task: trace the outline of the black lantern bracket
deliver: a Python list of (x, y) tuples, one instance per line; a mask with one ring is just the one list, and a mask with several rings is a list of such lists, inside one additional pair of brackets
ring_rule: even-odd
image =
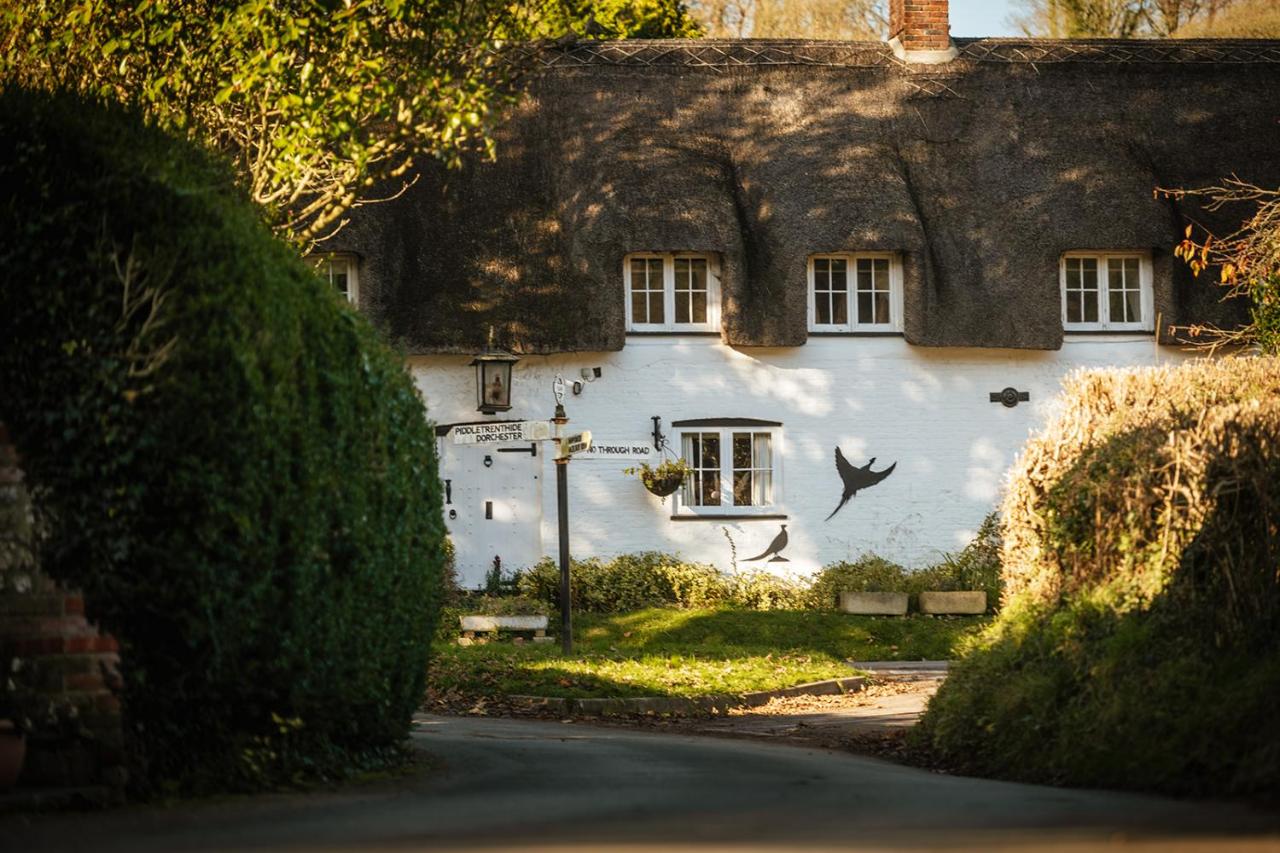
[(667, 439), (661, 430), (661, 416), (652, 416), (653, 427), (652, 436), (655, 450), (661, 451)]

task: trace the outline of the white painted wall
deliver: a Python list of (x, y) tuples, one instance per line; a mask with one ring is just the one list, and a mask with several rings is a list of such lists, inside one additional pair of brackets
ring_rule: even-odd
[[(899, 337), (816, 337), (797, 348), (734, 349), (709, 336), (631, 337), (621, 352), (523, 358), (513, 373), (513, 410), (491, 419), (548, 419), (555, 405), (550, 388), (557, 372), (572, 381), (583, 367), (601, 367), (604, 375), (565, 400), (571, 431), (590, 429), (597, 440), (630, 440), (649, 436), (654, 414), (665, 424), (687, 418), (744, 417), (783, 421), (780, 512), (787, 515), (790, 562), (749, 564), (785, 574), (809, 574), (824, 564), (872, 551), (915, 568), (967, 543), (985, 515), (997, 505), (1004, 474), (1031, 430), (1041, 424), (1063, 376), (1075, 367), (1146, 365), (1189, 357), (1178, 350), (1156, 347), (1150, 335), (1071, 337), (1058, 352), (913, 347)], [(736, 540), (739, 558), (760, 553), (779, 531), (779, 520), (672, 521), (672, 498), (662, 504), (614, 461), (581, 461), (570, 464), (570, 517), (574, 557), (605, 556), (642, 550), (664, 550), (729, 569), (731, 552), (722, 527)], [(463, 355), (412, 358), (410, 367), (436, 424), (481, 420), (475, 409), (474, 370)], [(831, 521), (823, 521), (839, 501), (842, 485), (832, 458), (837, 444), (856, 467), (877, 456), (876, 470), (897, 461), (895, 474), (853, 498)], [(523, 470), (538, 472), (541, 507), (542, 553), (557, 555), (555, 471), (550, 453), (542, 453)], [(471, 450), (471, 462), (454, 451), (445, 454), (441, 477), (452, 477), (456, 496), (480, 457), (489, 450)], [(988, 394), (1009, 386), (1031, 393), (1031, 401), (1011, 409), (989, 401)], [(462, 584), (474, 586), (481, 583), (490, 559), (458, 566)], [(503, 566), (513, 569), (537, 556), (514, 542)], [(478, 507), (455, 506), (454, 536), (462, 535)]]

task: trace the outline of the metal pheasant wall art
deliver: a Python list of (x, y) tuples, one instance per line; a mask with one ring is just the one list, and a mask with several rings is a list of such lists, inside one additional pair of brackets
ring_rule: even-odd
[(875, 485), (887, 478), (896, 469), (896, 461), (881, 471), (872, 471), (871, 467), (877, 459), (873, 456), (865, 466), (854, 467), (844, 456), (839, 447), (835, 447), (836, 468), (843, 483), (843, 492), (839, 504), (825, 520), (829, 521), (857, 492)]
[(783, 524), (779, 533), (762, 553), (754, 557), (747, 558), (742, 562), (752, 562), (762, 560), (772, 555), (772, 559), (768, 562), (790, 562), (787, 558), (781, 555), (781, 551), (785, 549), (788, 543), (787, 525)]

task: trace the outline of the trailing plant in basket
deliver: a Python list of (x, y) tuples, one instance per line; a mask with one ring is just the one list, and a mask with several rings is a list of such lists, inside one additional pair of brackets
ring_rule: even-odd
[(651, 466), (643, 462), (637, 467), (624, 468), (624, 473), (631, 475), (638, 476), (647, 490), (656, 495), (663, 498), (675, 492), (682, 484), (692, 469), (682, 458), (663, 460), (658, 466)]

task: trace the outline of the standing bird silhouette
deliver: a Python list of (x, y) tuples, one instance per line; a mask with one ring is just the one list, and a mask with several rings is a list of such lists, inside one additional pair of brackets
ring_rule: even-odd
[(763, 553), (757, 556), (745, 559), (744, 562), (748, 562), (761, 560), (771, 555), (777, 555), (769, 562), (788, 561), (787, 558), (781, 556), (780, 552), (785, 549), (788, 543), (788, 535), (786, 531), (787, 525), (783, 524), (780, 532), (772, 541)]
[(835, 448), (835, 459), (837, 470), (843, 482), (843, 492), (841, 500), (835, 509), (825, 520), (830, 520), (859, 490), (867, 488), (877, 484), (890, 475), (896, 467), (896, 461), (887, 468), (878, 472), (871, 471), (871, 467), (877, 459), (873, 456), (866, 465), (861, 467), (855, 467), (846, 460), (839, 447)]

